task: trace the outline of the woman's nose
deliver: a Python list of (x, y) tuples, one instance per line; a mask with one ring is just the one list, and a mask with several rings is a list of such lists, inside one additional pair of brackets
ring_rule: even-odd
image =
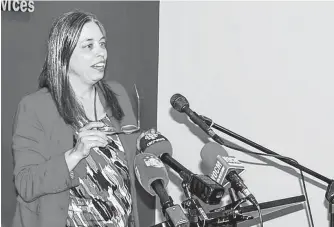
[(106, 58), (107, 56), (107, 51), (105, 47), (103, 47), (99, 46), (97, 49), (96, 54), (99, 58), (100, 57)]

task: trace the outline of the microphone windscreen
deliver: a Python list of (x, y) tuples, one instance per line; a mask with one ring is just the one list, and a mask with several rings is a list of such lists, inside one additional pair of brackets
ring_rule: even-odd
[(147, 131), (142, 133), (137, 139), (137, 149), (141, 152), (150, 153), (155, 155), (159, 157), (161, 155), (165, 153), (169, 153), (172, 157), (173, 152), (171, 144), (166, 137), (165, 137), (158, 132), (154, 130), (149, 130)]
[(188, 100), (182, 95), (177, 93), (173, 95), (170, 100), (170, 104), (171, 104), (173, 108), (179, 112), (182, 112), (183, 108), (187, 106), (189, 107), (189, 103)]
[(200, 155), (202, 159), (202, 160), (206, 166), (211, 167), (215, 166), (217, 160), (217, 156), (219, 155), (224, 157), (225, 156), (229, 156), (227, 152), (220, 144), (214, 142), (210, 142), (206, 144), (205, 144), (201, 151)]
[(139, 153), (135, 158), (134, 162), (134, 166), (135, 172), (137, 179), (144, 189), (149, 193), (154, 196), (156, 195), (155, 191), (152, 189), (151, 185), (153, 181), (158, 180), (162, 180), (164, 187), (166, 188), (168, 184), (169, 180), (167, 171), (164, 165), (160, 159), (158, 157), (153, 154), (145, 153)]

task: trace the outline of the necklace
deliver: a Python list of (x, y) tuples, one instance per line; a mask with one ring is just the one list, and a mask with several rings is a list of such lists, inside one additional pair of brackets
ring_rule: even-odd
[(97, 121), (97, 117), (96, 102), (96, 95), (97, 93), (96, 86), (93, 87), (95, 88), (94, 95), (94, 111), (95, 121)]

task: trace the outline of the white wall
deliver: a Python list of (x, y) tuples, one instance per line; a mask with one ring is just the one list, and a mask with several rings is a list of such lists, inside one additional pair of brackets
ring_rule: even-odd
[[(174, 157), (193, 172), (201, 173), (200, 162), (200, 152), (205, 142), (198, 137), (205, 137), (204, 133), (187, 121), (185, 116), (171, 109), (169, 99), (175, 93), (181, 93), (187, 98), (192, 109), (213, 119), (217, 123), (280, 154), (294, 158), (307, 167), (333, 179), (333, 168), (334, 88), (333, 70), (334, 54), (334, 2), (326, 2), (180, 2), (160, 1), (160, 38), (158, 104), (158, 128), (172, 143), (174, 150)], [(243, 178), (259, 202), (301, 195), (299, 175), (291, 173), (284, 163), (271, 158), (268, 165), (245, 164), (246, 170), (243, 174)], [(324, 203), (326, 185), (306, 173), (307, 180), (306, 184), (309, 195), (315, 226), (320, 227), (328, 226), (327, 209)], [(275, 227), (288, 226), (309, 226), (305, 209), (267, 222), (265, 226)], [(170, 171), (171, 182), (168, 189), (175, 202), (179, 204), (182, 194), (178, 178)], [(267, 163), (259, 159), (240, 152), (227, 149), (230, 154), (243, 161), (259, 163)], [(224, 134), (219, 133), (223, 138), (231, 139)], [(162, 220), (159, 213), (157, 222)]]

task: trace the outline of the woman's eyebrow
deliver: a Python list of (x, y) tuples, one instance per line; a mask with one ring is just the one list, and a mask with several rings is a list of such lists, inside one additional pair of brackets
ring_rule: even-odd
[[(95, 39), (91, 38), (87, 38), (81, 41), (80, 42), (80, 43), (89, 41), (93, 41)], [(100, 38), (100, 41), (103, 39), (107, 40), (106, 39), (104, 35), (103, 37)]]
[(82, 40), (79, 42), (81, 43), (89, 41), (93, 41), (93, 39), (91, 38), (87, 38)]

